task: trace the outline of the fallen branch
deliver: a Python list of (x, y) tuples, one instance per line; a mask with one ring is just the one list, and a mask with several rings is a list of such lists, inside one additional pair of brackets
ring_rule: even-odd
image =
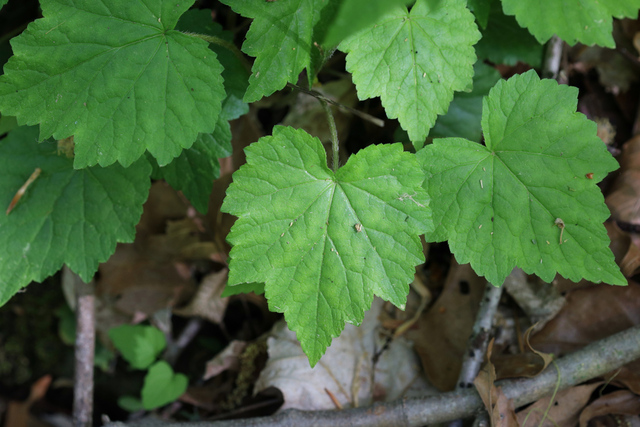
[[(455, 390), (458, 391), (473, 387), (473, 382), (481, 368), (487, 348), (489, 340), (492, 335), (493, 322), (503, 290), (503, 286), (497, 287), (487, 282), (485, 289), (471, 334), (468, 341), (461, 368)], [(463, 419), (458, 419), (451, 423), (448, 427), (462, 427), (463, 423)]]
[[(124, 424), (119, 422), (107, 423), (104, 427), (140, 427), (144, 426), (181, 427), (319, 427), (341, 425), (377, 427), (386, 426), (420, 426), (426, 424), (451, 421), (458, 418), (470, 416), (483, 407), (480, 397), (474, 389), (468, 389), (460, 392), (452, 392), (420, 399), (404, 399), (387, 403), (377, 403), (372, 406), (338, 411), (303, 411), (291, 409), (269, 417), (214, 422), (176, 423), (163, 423), (156, 421), (141, 423)], [(640, 324), (602, 340), (591, 344), (580, 350), (561, 358), (557, 362), (558, 371), (553, 367), (548, 368), (535, 378), (499, 381), (496, 385), (501, 386), (506, 396), (514, 401), (516, 407), (536, 401), (546, 395), (550, 394), (555, 387), (560, 373), (560, 389), (564, 389), (610, 372), (640, 357)]]

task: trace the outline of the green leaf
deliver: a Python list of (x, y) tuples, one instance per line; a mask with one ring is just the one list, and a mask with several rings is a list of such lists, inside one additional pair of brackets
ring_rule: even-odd
[(9, 132), (14, 129), (18, 127), (18, 125), (15, 117), (13, 116), (0, 116), (0, 135), (2, 135)]
[(249, 1), (245, 0), (221, 0), (221, 2), (228, 5), (236, 12), (246, 17), (254, 19), (241, 49), (247, 54), (256, 58), (252, 68), (253, 73), (249, 79), (249, 86), (244, 98), (245, 102), (254, 102), (279, 90), (286, 86), (287, 82), (297, 82), (300, 72), (306, 68), (311, 76), (311, 49), (319, 49), (312, 45), (313, 30), (320, 17), (322, 9), (326, 6), (328, 0)]
[(231, 286), (226, 285), (220, 297), (226, 297), (240, 294), (253, 292), (257, 295), (264, 294), (264, 283), (242, 283)]
[(405, 7), (397, 7), (381, 18), (375, 26), (359, 33), (344, 41), (339, 48), (347, 53), (347, 70), (351, 72), (360, 99), (380, 96), (388, 118), (398, 118), (402, 127), (408, 131), (411, 141), (420, 143), (424, 141), (438, 114), (445, 114), (455, 91), (465, 90), (471, 85), (473, 74), (473, 65), (476, 59), (473, 46), (480, 38), (473, 16), (467, 8), (465, 0), (418, 0), (409, 13)]
[(588, 45), (596, 44), (607, 47), (614, 48), (615, 44), (612, 34), (612, 16), (619, 18), (627, 17), (636, 18), (640, 5), (640, 0), (502, 0), (503, 7), (505, 14), (514, 15), (521, 26), (528, 28), (540, 43), (545, 43), (555, 34), (570, 45), (574, 45), (578, 42)]
[(486, 29), (490, 18), (490, 10), (493, 4), (495, 4), (495, 0), (467, 0), (467, 6), (474, 14), (478, 23), (479, 23), (481, 28)]
[[(441, 139), (419, 152), (418, 157), (428, 175), (425, 183), (431, 198), (436, 230), (426, 237), (431, 241), (447, 240), (459, 263), (470, 262), (474, 270), (495, 285), (500, 285), (516, 265), (550, 283), (557, 272), (574, 282), (583, 279), (620, 285), (627, 284), (608, 247), (609, 239), (602, 223), (610, 216), (597, 183), (619, 166), (596, 135), (596, 125), (576, 110), (578, 89), (547, 80), (540, 80), (533, 70), (498, 83), (484, 101), (482, 123), (486, 146), (461, 139)], [(564, 222), (564, 230), (556, 225), (557, 218)]]
[(5, 5), (7, 4), (8, 0), (0, 0), (0, 9)]
[[(482, 110), (482, 99), (501, 78), (499, 72), (495, 69), (481, 62), (477, 62), (474, 67), (473, 90), (468, 93), (461, 92), (456, 94), (445, 115), (438, 117), (435, 125), (430, 132), (429, 136), (433, 138), (444, 137), (462, 137), (476, 142), (480, 142), (482, 134), (481, 122)], [(423, 147), (419, 144), (414, 144), (418, 150)]]
[(166, 340), (164, 334), (158, 329), (152, 326), (136, 325), (128, 325), (126, 324), (109, 330), (109, 336), (114, 345), (134, 369), (146, 369), (154, 362), (160, 353), (166, 346)]
[[(222, 105), (221, 115), (228, 120), (233, 120), (248, 112), (248, 105), (243, 101), (248, 85), (248, 81), (250, 74), (241, 61), (228, 49), (212, 42), (208, 47), (215, 52), (224, 69), (222, 73), (226, 95)], [(211, 10), (207, 9), (198, 10), (192, 9), (183, 14), (177, 24), (176, 29), (182, 31), (199, 33), (217, 37), (229, 43), (233, 43), (233, 33), (223, 30), (221, 25), (212, 20)]]
[(330, 21), (327, 33), (321, 45), (328, 47), (335, 47), (343, 40), (349, 36), (368, 27), (373, 26), (379, 18), (391, 10), (395, 8), (409, 5), (413, 0), (341, 0), (337, 8), (335, 15), (328, 17)]
[(199, 134), (197, 140), (191, 148), (186, 150), (176, 159), (168, 165), (158, 170), (161, 175), (173, 188), (182, 192), (199, 212), (206, 213), (208, 209), (209, 199), (213, 186), (214, 180), (218, 178), (220, 173), (220, 166), (218, 158), (228, 157), (232, 154), (230, 125), (224, 118), (220, 117), (215, 130), (212, 134)]
[(525, 29), (519, 26), (514, 17), (503, 14), (499, 1), (492, 5), (490, 18), (488, 27), (482, 31), (482, 38), (476, 46), (476, 53), (480, 59), (486, 59), (497, 64), (515, 65), (519, 61), (526, 63), (536, 68), (540, 66), (543, 54), (543, 46)]
[(0, 141), (0, 206), (8, 207), (15, 194), (37, 168), (42, 169), (39, 177), (31, 184), (10, 214), (0, 214), (0, 306), (21, 288), (33, 281), (40, 281), (53, 274), (66, 264), (85, 281), (90, 281), (100, 262), (105, 262), (115, 250), (116, 242), (132, 242), (135, 235), (135, 227), (142, 213), (142, 206), (147, 197), (150, 186), (150, 165), (144, 158), (125, 169), (118, 164), (105, 168), (97, 167), (74, 171), (72, 160), (59, 153), (54, 142), (36, 143), (37, 129), (20, 127)]
[(142, 392), (142, 401), (144, 409), (149, 410), (159, 407), (174, 401), (186, 391), (188, 384), (188, 378), (182, 374), (176, 374), (168, 363), (164, 361), (159, 361), (152, 366), (145, 377)]
[(403, 308), (415, 268), (423, 259), (419, 236), (431, 226), (427, 195), (421, 188), (423, 177), (413, 154), (403, 152), (401, 144), (370, 146), (354, 156), (335, 174), (327, 168), (326, 153), (320, 141), (301, 130), (277, 126), (270, 137), (264, 137), (246, 149), (247, 163), (235, 173), (221, 210), (239, 216), (228, 237), (231, 244), (229, 285), (264, 282), (270, 310), (283, 313), (290, 328), (295, 331), (304, 351), (309, 357), (311, 365), (315, 365), (333, 338), (339, 335), (347, 321), (359, 325), (375, 294)]
[(224, 95), (220, 64), (204, 40), (172, 30), (178, 18), (193, 2), (126, 0), (80, 0), (72, 2), (60, 0), (41, 0), (44, 18), (31, 23), (24, 33), (12, 40), (14, 55), (5, 66), (5, 74), (0, 77), (0, 110), (4, 114), (17, 116), (19, 124), (40, 124), (40, 140), (51, 136), (60, 139), (75, 135), (75, 168), (98, 164), (106, 166), (118, 161), (125, 166), (132, 164), (148, 150), (162, 166), (166, 164), (192, 145), (198, 134), (213, 131)]

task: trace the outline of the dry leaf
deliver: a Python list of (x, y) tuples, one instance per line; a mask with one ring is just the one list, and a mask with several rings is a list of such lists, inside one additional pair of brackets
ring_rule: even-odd
[(239, 363), (239, 357), (247, 346), (247, 342), (243, 341), (233, 340), (219, 353), (212, 359), (207, 362), (204, 377), (203, 375), (203, 380), (207, 380), (218, 375), (222, 372), (229, 369), (237, 370)]
[(580, 427), (586, 427), (591, 419), (599, 416), (612, 414), (621, 415), (635, 415), (640, 414), (640, 396), (625, 390), (619, 390), (603, 396), (594, 401), (581, 412), (579, 419)]
[[(491, 362), (487, 362), (474, 380), (474, 384), (490, 416), (491, 424), (492, 427), (519, 427), (520, 425), (516, 418), (513, 402), (506, 397), (503, 392), (501, 387), (496, 387), (494, 383), (496, 379), (496, 374), (494, 366)], [(487, 348), (487, 360), (491, 360), (491, 356), (494, 340), (492, 339)]]
[(407, 332), (407, 338), (413, 341), (429, 381), (441, 391), (453, 390), (456, 385), (468, 339), (471, 334), (480, 302), (484, 292), (486, 281), (475, 274), (469, 265), (459, 265), (453, 261), (442, 293), (433, 305), (425, 312), (421, 316), (417, 323), (417, 329), (413, 329)]
[(536, 328), (535, 324), (524, 333), (524, 342), (530, 352), (526, 353), (511, 355), (505, 355), (493, 356), (492, 361), (496, 368), (496, 375), (497, 379), (524, 377), (534, 377), (541, 373), (553, 360), (553, 355), (537, 351), (530, 345), (530, 334)]
[(227, 278), (228, 270), (224, 269), (219, 272), (207, 275), (202, 281), (195, 295), (186, 307), (173, 310), (174, 314), (182, 316), (198, 316), (207, 319), (213, 323), (218, 324), (222, 322), (229, 301), (229, 297), (221, 298), (221, 295), (227, 282)]
[(555, 397), (550, 407), (551, 396), (543, 398), (523, 410), (518, 412), (517, 417), (522, 427), (574, 427), (578, 424), (578, 420), (580, 413), (590, 399), (591, 395), (596, 388), (603, 383), (599, 382), (597, 383), (577, 386), (559, 392)]
[(612, 190), (605, 200), (615, 220), (633, 224), (640, 224), (640, 134), (625, 143), (623, 149), (623, 153), (621, 157), (621, 167)]
[(285, 401), (281, 409), (294, 408), (308, 410), (335, 409), (336, 405), (324, 389), (328, 389), (343, 407), (364, 406), (380, 400), (388, 401), (400, 398), (409, 387), (422, 382), (419, 363), (410, 343), (401, 337), (392, 341), (374, 366), (372, 359), (375, 353), (385, 345), (386, 340), (378, 335), (379, 325), (378, 318), (383, 302), (375, 297), (372, 309), (367, 312), (360, 328), (348, 323), (340, 336), (334, 339), (324, 356), (314, 368), (310, 368), (308, 359), (302, 350), (294, 332), (291, 332), (283, 321), (276, 323), (267, 341), (269, 356), (267, 363), (255, 385), (255, 392), (271, 387), (275, 387), (281, 390)]
[[(535, 348), (558, 356), (575, 351), (592, 342), (597, 341), (633, 326), (640, 324), (640, 284), (630, 281), (628, 287), (620, 287), (601, 284), (573, 291), (567, 295), (567, 302), (559, 314), (540, 331), (532, 337), (531, 342)], [(613, 383), (623, 385), (640, 394), (640, 360), (623, 366), (619, 371), (607, 374), (603, 377), (607, 380), (613, 379)]]

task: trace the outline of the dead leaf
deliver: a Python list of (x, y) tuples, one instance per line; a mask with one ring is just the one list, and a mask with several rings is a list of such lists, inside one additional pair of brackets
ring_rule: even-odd
[(569, 353), (577, 350), (592, 342), (602, 339), (640, 323), (640, 285), (630, 281), (628, 286), (623, 287), (600, 284), (570, 292), (567, 296), (567, 302), (557, 316), (531, 338), (531, 346), (548, 353), (553, 353), (557, 356)]
[(640, 414), (640, 396), (625, 390), (619, 390), (603, 396), (594, 401), (581, 412), (579, 419), (580, 427), (586, 427), (590, 420), (599, 416), (612, 414), (621, 415), (636, 415)]
[(616, 262), (626, 277), (631, 277), (636, 274), (636, 273), (640, 267), (640, 250), (629, 234), (621, 230), (617, 223), (613, 222), (604, 223), (611, 241), (610, 248), (614, 254)]
[(596, 46), (590, 46), (578, 45), (570, 50), (570, 54), (575, 62), (574, 67), (582, 72), (587, 72), (594, 67), (597, 70), (600, 83), (610, 92), (616, 94), (628, 91), (631, 84), (637, 80), (638, 76), (633, 64), (619, 52), (615, 50)]
[[(490, 417), (492, 427), (519, 427), (520, 425), (516, 418), (513, 402), (506, 397), (503, 392), (501, 387), (496, 387), (494, 383), (496, 379), (496, 372), (493, 364), (489, 361), (485, 365), (473, 382), (477, 390)], [(494, 342), (493, 338), (489, 343), (487, 349), (487, 361), (491, 359), (492, 350)]]
[(221, 295), (227, 282), (228, 269), (224, 269), (219, 272), (208, 274), (202, 281), (195, 295), (186, 307), (173, 310), (174, 314), (182, 316), (198, 316), (206, 319), (216, 324), (221, 324), (229, 301), (228, 297), (222, 299)]
[(335, 409), (336, 405), (324, 389), (328, 389), (343, 407), (348, 407), (369, 405), (374, 401), (389, 401), (401, 397), (409, 387), (425, 383), (422, 379), (418, 360), (410, 343), (401, 337), (392, 341), (386, 351), (382, 352), (376, 365), (372, 363), (373, 355), (385, 345), (386, 339), (378, 335), (379, 325), (378, 316), (384, 301), (376, 298), (371, 309), (365, 315), (365, 319), (359, 328), (348, 323), (340, 336), (334, 339), (324, 356), (314, 368), (310, 368), (308, 359), (302, 350), (294, 332), (291, 332), (283, 321), (276, 323), (267, 341), (269, 356), (267, 363), (255, 385), (256, 392), (271, 387), (275, 387), (281, 390), (285, 401), (281, 409), (294, 408), (307, 410)]
[(222, 372), (229, 369), (237, 369), (239, 365), (239, 357), (247, 346), (247, 342), (243, 341), (233, 340), (219, 353), (212, 359), (207, 362), (205, 373), (203, 377), (205, 381), (220, 374)]
[(52, 381), (52, 377), (49, 375), (45, 375), (34, 382), (31, 387), (29, 396), (26, 401), (21, 402), (15, 401), (10, 401), (8, 405), (4, 425), (14, 427), (28, 427), (31, 423), (30, 409), (33, 404), (44, 397)]
[(593, 392), (602, 382), (597, 383), (577, 386), (561, 391), (555, 396), (551, 405), (549, 405), (552, 396), (546, 397), (539, 400), (525, 409), (517, 413), (518, 420), (523, 427), (531, 427), (535, 426), (544, 427), (575, 427), (578, 423), (579, 415), (589, 400)]
[(459, 265), (453, 260), (442, 294), (433, 305), (425, 312), (421, 316), (417, 323), (417, 328), (407, 332), (407, 338), (413, 341), (416, 349), (421, 359), (423, 368), (430, 382), (441, 391), (449, 391), (455, 388), (458, 376), (461, 368), (463, 357), (485, 287), (486, 281), (475, 274), (469, 265)]
[(640, 224), (640, 135), (637, 135), (624, 144), (621, 159), (621, 167), (613, 186), (613, 188), (605, 200), (615, 220), (632, 224)]
[(536, 328), (535, 324), (524, 333), (524, 342), (530, 352), (512, 355), (499, 355), (493, 357), (491, 361), (496, 367), (496, 375), (497, 379), (524, 377), (534, 377), (541, 373), (553, 360), (553, 355), (537, 351), (530, 345), (530, 334)]
[[(597, 341), (633, 326), (640, 324), (640, 284), (629, 280), (629, 285), (625, 287), (613, 286), (602, 284), (580, 289), (570, 292), (567, 296), (567, 302), (559, 314), (531, 339), (532, 346), (542, 351), (560, 356), (577, 350), (592, 342)], [(604, 378), (608, 380), (613, 376), (613, 383), (624, 385), (632, 390), (640, 393), (640, 362), (636, 361), (622, 367), (619, 372), (607, 374)]]

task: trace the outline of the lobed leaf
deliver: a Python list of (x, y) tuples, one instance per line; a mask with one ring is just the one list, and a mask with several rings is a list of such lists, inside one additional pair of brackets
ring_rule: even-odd
[(423, 258), (419, 236), (432, 226), (426, 192), (420, 187), (423, 179), (414, 155), (402, 151), (402, 144), (371, 146), (354, 155), (335, 175), (327, 166), (326, 153), (320, 141), (301, 130), (285, 127), (275, 127), (271, 137), (264, 137), (246, 149), (247, 163), (235, 173), (221, 210), (239, 216), (228, 237), (231, 244), (229, 286), (245, 283), (263, 282), (270, 310), (283, 313), (290, 328), (295, 331), (304, 351), (309, 357), (311, 365), (315, 365), (333, 338), (340, 334), (346, 322), (359, 325), (375, 294), (399, 307), (405, 306), (409, 283), (413, 280), (414, 268)]
[(66, 264), (85, 281), (90, 281), (100, 262), (105, 262), (115, 250), (116, 243), (133, 241), (137, 224), (142, 213), (142, 206), (147, 197), (150, 186), (151, 165), (143, 158), (126, 169), (117, 164), (106, 168), (97, 167), (74, 171), (73, 160), (60, 153), (54, 142), (36, 143), (37, 129), (20, 127), (0, 141), (0, 206), (8, 206), (15, 194), (37, 168), (41, 169), (40, 175), (29, 186), (12, 211), (7, 215), (0, 213), (0, 306), (31, 281), (41, 281), (53, 274)]
[(194, 0), (177, 3), (167, 0), (148, 2), (141, 0), (41, 0), (44, 18), (32, 22), (24, 33), (12, 40), (14, 55), (5, 66), (5, 74), (0, 77), (0, 110), (5, 114), (17, 116), (20, 124), (40, 124), (40, 140), (53, 136), (60, 139), (75, 135), (75, 167), (80, 168), (97, 164), (106, 166), (118, 161), (124, 166), (130, 165), (148, 150), (163, 166), (192, 145), (198, 134), (213, 131), (224, 95), (220, 64), (203, 40), (173, 30), (180, 15), (187, 10)]
[(380, 96), (388, 118), (397, 118), (414, 143), (423, 143), (438, 114), (446, 113), (455, 91), (467, 90), (472, 82), (473, 68), (476, 58), (473, 45), (481, 38), (473, 17), (464, 0), (418, 0), (409, 13), (405, 7), (396, 7), (379, 19), (376, 25), (358, 33), (344, 41), (339, 48), (347, 53), (347, 70), (353, 74), (359, 98), (363, 99)]
[(607, 47), (614, 48), (615, 44), (612, 33), (612, 17), (622, 18), (626, 17), (633, 18), (637, 17), (640, 6), (640, 0), (502, 0), (503, 9), (506, 15), (514, 15), (520, 25), (527, 28), (536, 38), (541, 43), (545, 43), (555, 34), (570, 45), (574, 45), (578, 42), (588, 45), (596, 44)]
[(459, 263), (470, 262), (475, 271), (495, 285), (500, 285), (515, 266), (550, 282), (557, 272), (574, 282), (582, 279), (619, 285), (627, 284), (608, 247), (609, 239), (602, 223), (610, 216), (597, 183), (619, 166), (596, 135), (596, 125), (576, 111), (578, 89), (539, 79), (533, 70), (498, 83), (484, 101), (482, 123), (486, 146), (457, 138), (437, 140), (417, 154), (428, 176), (424, 183), (431, 197), (436, 231), (426, 236), (431, 241), (447, 240)]
[(254, 102), (279, 90), (286, 86), (287, 82), (297, 82), (300, 72), (306, 68), (312, 76), (311, 67), (312, 49), (319, 49), (311, 44), (314, 28), (320, 19), (322, 9), (327, 5), (327, 0), (254, 1), (246, 0), (220, 0), (242, 16), (254, 19), (242, 47), (243, 52), (256, 58), (252, 68), (252, 74), (249, 79), (249, 85), (244, 98), (244, 102)]

